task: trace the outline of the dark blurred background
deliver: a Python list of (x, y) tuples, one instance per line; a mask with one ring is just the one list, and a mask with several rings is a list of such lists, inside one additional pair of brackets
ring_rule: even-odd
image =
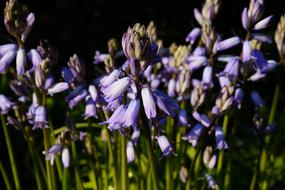
[[(129, 0), (120, 0), (122, 1), (110, 0), (20, 0), (30, 11), (35, 13), (36, 17), (36, 22), (29, 39), (27, 46), (34, 47), (38, 44), (38, 39), (49, 39), (52, 43), (58, 47), (61, 64), (65, 63), (70, 55), (77, 53), (87, 61), (92, 61), (95, 49), (106, 51), (106, 43), (109, 38), (114, 37), (120, 41), (122, 35), (126, 30), (128, 26), (132, 26), (135, 22), (140, 22), (146, 25), (152, 20), (157, 24), (159, 37), (163, 39), (166, 45), (174, 41), (180, 43), (184, 43), (185, 37), (192, 28), (197, 25), (193, 15), (193, 8), (198, 7), (200, 10), (203, 0), (174, 1), (158, 0), (159, 1), (147, 0), (139, 0), (135, 1)], [(218, 31), (226, 36), (230, 36), (234, 32), (242, 36), (240, 17), (243, 7), (248, 6), (250, 0), (237, 0), (233, 1), (227, 0), (223, 0), (221, 7), (220, 12), (216, 20)], [(265, 10), (264, 17), (272, 14), (276, 15), (275, 26), (282, 12), (285, 13), (285, 4), (284, 0), (265, 0)], [(0, 29), (1, 38), (7, 34), (2, 23)], [(0, 10), (4, 10), (5, 0), (0, 0)], [(0, 19), (3, 20), (2, 14)]]
[[(166, 1), (140, 0), (136, 1), (126, 0), (79, 0), (19, 0), (30, 12), (34, 12), (36, 16), (36, 21), (33, 29), (27, 41), (27, 49), (34, 48), (37, 46), (40, 39), (47, 39), (57, 47), (59, 51), (59, 60), (61, 65), (65, 65), (70, 55), (76, 53), (88, 63), (92, 62), (95, 50), (99, 50), (103, 52), (107, 52), (107, 40), (114, 37), (120, 41), (123, 34), (128, 27), (140, 22), (146, 25), (152, 20), (156, 23), (158, 31), (159, 38), (163, 40), (166, 46), (175, 41), (180, 44), (183, 44), (186, 36), (191, 29), (197, 25), (193, 15), (193, 9), (196, 7), (200, 9), (204, 1), (198, 0), (178, 1)], [(219, 33), (223, 34), (225, 38), (236, 34), (240, 36), (245, 35), (241, 25), (240, 16), (243, 8), (249, 4), (249, 0), (222, 0), (220, 11), (216, 19), (216, 28)], [(250, 150), (256, 151), (258, 144), (258, 140), (251, 139), (252, 135), (243, 134), (248, 132), (248, 125), (239, 128), (238, 134), (242, 136), (242, 138), (247, 137), (250, 146), (244, 145), (240, 148), (234, 150), (236, 158), (234, 161), (237, 167), (238, 171), (234, 170), (236, 187), (232, 189), (239, 189), (239, 185), (248, 186), (255, 158), (246, 153)], [(22, 163), (18, 164), (20, 169), (20, 173), (25, 173), (26, 180), (23, 181), (25, 189), (30, 189), (32, 185), (30, 176), (31, 170), (26, 170), (27, 165), (31, 165), (30, 161), (26, 159), (27, 151), (21, 143), (24, 141), (22, 135), (18, 132), (13, 131), (13, 139), (21, 139), (13, 142), (18, 156), (22, 158)], [(264, 32), (273, 34), (277, 23), (281, 14), (285, 12), (285, 0), (265, 0), (265, 10), (263, 18), (272, 14), (276, 17), (272, 27)], [(0, 45), (8, 42), (7, 37), (10, 37), (6, 31), (3, 22), (3, 16), (1, 13), (0, 18)], [(274, 85), (271, 85), (272, 79), (264, 84), (270, 88), (261, 88), (265, 99), (271, 102)], [(284, 189), (285, 186), (284, 181), (285, 175), (284, 168), (280, 168), (280, 179), (276, 179), (276, 187), (284, 187), (276, 189)], [(53, 113), (57, 115), (57, 123), (64, 122), (63, 117), (65, 113), (62, 111)], [(0, 0), (0, 10), (3, 11), (5, 6), (5, 0)], [(252, 114), (245, 114), (245, 120), (251, 122), (251, 118)], [(7, 152), (4, 148), (4, 152), (0, 154), (6, 156), (5, 163), (8, 162)], [(279, 141), (281, 147), (279, 151), (283, 153), (284, 138), (283, 142)], [(0, 141), (1, 146), (5, 146), (3, 135)], [(283, 96), (280, 105), (284, 105), (285, 100)], [(239, 159), (242, 154), (245, 158)], [(282, 113), (278, 116), (281, 117)]]

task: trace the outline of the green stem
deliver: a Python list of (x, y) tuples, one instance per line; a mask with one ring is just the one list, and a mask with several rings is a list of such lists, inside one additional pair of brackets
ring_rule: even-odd
[(197, 165), (196, 161), (198, 160), (200, 163), (200, 160), (198, 159), (200, 155), (200, 153), (202, 149), (202, 145), (198, 145), (200, 146), (196, 149), (194, 157), (189, 170), (189, 175), (186, 185), (186, 190), (190, 190), (191, 189), (192, 181), (193, 177), (194, 179), (194, 175), (197, 171), (195, 172), (196, 169), (194, 168), (199, 168), (196, 166), (200, 164), (198, 163)]
[[(49, 160), (46, 160), (45, 162), (47, 174), (47, 178), (48, 190), (53, 190), (53, 185), (51, 171), (51, 163), (50, 165)], [(44, 142), (44, 148), (46, 152), (48, 151), (50, 147), (49, 136), (50, 136), (49, 134), (49, 130), (48, 128), (44, 128), (43, 130)]]
[(62, 190), (66, 190), (71, 189), (70, 182), (70, 176), (68, 170), (68, 168), (64, 168), (63, 170), (62, 183)]
[(83, 190), (83, 184), (81, 183), (80, 174), (79, 167), (78, 169), (77, 154), (76, 149), (75, 142), (73, 142), (71, 143), (72, 151), (72, 155), (74, 166), (75, 177), (76, 185), (76, 189), (79, 190)]
[(153, 186), (153, 190), (157, 190), (159, 189), (158, 182), (157, 173), (155, 165), (155, 159), (152, 144), (151, 138), (150, 129), (147, 124), (146, 126), (145, 124), (144, 129), (144, 136), (147, 154), (149, 158), (150, 170), (152, 178)]
[[(219, 153), (217, 167), (217, 174), (220, 178), (221, 180), (221, 174), (222, 176), (221, 172), (223, 167), (223, 165), (224, 152), (222, 149)], [(227, 134), (229, 118), (226, 114), (224, 117), (223, 123), (223, 127), (224, 135), (226, 136)]]
[(37, 164), (35, 153), (32, 147), (30, 140), (29, 141), (28, 137), (26, 137), (27, 143), (28, 141), (28, 146), (32, 159), (34, 167), (33, 170), (34, 168), (34, 174), (36, 182), (37, 188), (38, 190), (42, 190), (43, 185), (42, 185), (40, 176), (38, 162)]
[[(112, 147), (112, 143), (110, 133), (107, 127), (105, 126), (107, 142), (108, 151), (109, 159), (108, 159), (111, 166), (111, 171), (113, 179), (114, 185), (114, 190), (118, 190), (119, 189), (118, 182), (117, 172), (115, 159), (114, 155), (114, 151)], [(105, 119), (106, 120), (107, 120), (109, 116), (108, 117), (108, 113), (103, 111)]]
[(121, 136), (121, 188), (122, 190), (126, 190), (130, 189), (128, 187), (128, 167), (127, 163), (126, 146), (126, 137), (122, 135)]
[[(167, 159), (166, 157), (166, 163), (165, 170), (166, 168), (165, 174), (166, 190), (172, 190), (173, 188), (173, 168), (172, 170), (173, 164), (172, 166), (173, 161), (172, 157), (168, 157)], [(172, 118), (168, 118), (167, 123), (166, 129), (166, 133), (170, 139), (170, 140), (172, 139), (173, 127), (174, 120)]]
[[(259, 164), (260, 173), (262, 176), (263, 177), (261, 181), (261, 188), (262, 190), (266, 190), (268, 186), (268, 182), (265, 178), (266, 174), (267, 161), (268, 157), (267, 147), (270, 142), (270, 136), (266, 136), (265, 139), (264, 145), (261, 153), (260, 166)], [(277, 83), (275, 88), (273, 100), (271, 107), (269, 118), (268, 121), (269, 126), (274, 120), (275, 115), (278, 102), (280, 90), (279, 84)]]
[(34, 154), (35, 159), (38, 164), (39, 168), (44, 179), (45, 183), (47, 183), (47, 176), (42, 160), (37, 150), (36, 150), (33, 137), (31, 137), (30, 134), (28, 138), (31, 140), (27, 140), (28, 144), (31, 144), (28, 146), (31, 146), (31, 148)]
[(1, 159), (0, 162), (0, 170), (1, 174), (2, 174), (6, 189), (8, 190), (12, 190), (12, 187), (8, 176), (4, 168)]
[(13, 148), (11, 142), (9, 131), (7, 128), (5, 118), (1, 113), (1, 120), (4, 133), (7, 147), (8, 152), (11, 166), (13, 177), (15, 185), (16, 190), (20, 190), (21, 188), (18, 172), (15, 159), (14, 154)]

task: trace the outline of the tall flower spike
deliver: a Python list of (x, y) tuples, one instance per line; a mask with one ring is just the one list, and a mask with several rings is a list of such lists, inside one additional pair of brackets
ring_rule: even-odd
[(146, 115), (148, 119), (155, 118), (157, 113), (156, 112), (156, 107), (154, 99), (152, 93), (148, 87), (144, 87), (141, 91), (141, 94), (144, 108), (145, 112)]

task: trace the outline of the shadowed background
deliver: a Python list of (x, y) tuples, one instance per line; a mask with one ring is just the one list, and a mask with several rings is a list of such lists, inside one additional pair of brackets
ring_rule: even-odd
[[(19, 2), (24, 4), (30, 12), (34, 12), (36, 17), (36, 21), (33, 29), (27, 41), (27, 49), (35, 48), (38, 43), (39, 39), (47, 39), (59, 49), (59, 61), (60, 65), (65, 65), (69, 57), (75, 53), (84, 59), (89, 64), (92, 62), (95, 50), (106, 52), (108, 39), (115, 37), (120, 41), (123, 34), (127, 29), (128, 26), (133, 26), (137, 21), (146, 25), (152, 20), (156, 23), (158, 31), (159, 38), (163, 40), (166, 46), (175, 41), (179, 44), (184, 44), (186, 36), (193, 27), (198, 26), (193, 15), (193, 9), (196, 7), (200, 9), (202, 5), (203, 1), (198, 0), (180, 1), (166, 1), (140, 0), (136, 1), (126, 0), (117, 1), (105, 0), (23, 0)], [(241, 25), (240, 15), (244, 7), (249, 5), (249, 0), (223, 0), (220, 11), (216, 19), (216, 28), (219, 33), (223, 34), (225, 38), (236, 34), (243, 37), (245, 35)], [(254, 158), (247, 155), (247, 146), (243, 144), (243, 148), (237, 151), (232, 147), (233, 154), (238, 158), (234, 161), (238, 171), (234, 176), (236, 178), (233, 183), (233, 187), (239, 190), (239, 186), (234, 186), (236, 182), (238, 185), (247, 186), (252, 175)], [(263, 18), (272, 14), (275, 14), (274, 26), (269, 29), (265, 32), (273, 34), (281, 13), (285, 13), (285, 4), (284, 0), (265, 0), (265, 12)], [(1, 44), (7, 43), (6, 37), (9, 36), (5, 29), (3, 22), (3, 14), (0, 17), (0, 40)], [(24, 139), (19, 139), (15, 144), (16, 154), (23, 158), (27, 150), (20, 148)], [(20, 172), (27, 172), (26, 176), (27, 180), (22, 180), (25, 187), (32, 188), (28, 185), (32, 179), (28, 177), (31, 171), (25, 171), (24, 164), (18, 163)], [(267, 84), (270, 89), (260, 89), (266, 93), (263, 95), (270, 103), (274, 87), (269, 85), (270, 80)], [(279, 180), (277, 178), (277, 187), (284, 187), (284, 182), (281, 177), (285, 177), (283, 172)], [(5, 0), (0, 0), (0, 10), (3, 11), (5, 6)], [(16, 139), (23, 138), (21, 134), (14, 132), (13, 137)], [(245, 120), (251, 120), (251, 114), (244, 114)], [(254, 143), (258, 144), (258, 140), (250, 139), (246, 142)], [(241, 132), (241, 136), (252, 137), (245, 132)], [(58, 118), (62, 122), (61, 113), (56, 113)], [(4, 140), (0, 139), (1, 146), (3, 146)], [(239, 155), (243, 155), (243, 159), (239, 160)], [(281, 139), (280, 144), (284, 143), (285, 139)], [(279, 101), (285, 103), (284, 97)], [(7, 156), (6, 151), (3, 155), (1, 151), (1, 155)], [(285, 171), (284, 165), (282, 165), (283, 171)], [(244, 126), (241, 130), (249, 126)]]
[[(61, 64), (67, 60), (70, 55), (77, 53), (87, 61), (92, 61), (95, 49), (98, 49), (103, 51), (107, 51), (106, 44), (107, 40), (115, 36), (120, 42), (122, 34), (126, 31), (128, 26), (133, 26), (137, 21), (147, 25), (152, 19), (157, 25), (159, 37), (164, 40), (165, 44), (168, 45), (172, 42), (185, 43), (184, 40), (189, 31), (197, 24), (193, 15), (193, 10), (196, 6), (200, 9), (203, 1), (199, 0), (179, 1), (170, 1), (136, 0), (138, 1), (124, 0), (119, 1), (113, 0), (23, 0), (21, 1), (32, 12), (36, 14), (36, 21), (27, 45), (34, 48), (40, 38), (49, 39), (59, 50)], [(217, 27), (217, 31), (227, 36), (231, 36), (234, 32), (240, 35), (244, 35), (240, 20), (240, 15), (244, 7), (248, 6), (249, 0), (241, 0), (235, 1), (223, 0), (220, 11), (216, 19)], [(285, 4), (283, 0), (265, 0), (265, 10), (264, 17), (273, 14), (276, 16), (275, 25), (278, 20), (282, 12), (285, 12)], [(3, 25), (0, 28), (1, 36), (7, 34)], [(4, 10), (5, 1), (1, 0), (0, 5), (1, 10)], [(2, 14), (0, 19), (3, 20)]]

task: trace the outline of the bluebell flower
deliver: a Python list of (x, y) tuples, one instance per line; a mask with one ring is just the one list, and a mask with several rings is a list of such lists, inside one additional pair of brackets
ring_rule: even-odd
[(216, 45), (217, 51), (220, 51), (228, 49), (237, 45), (240, 43), (240, 38), (238, 37), (231, 37), (231, 38), (218, 42), (217, 47)]
[(44, 88), (45, 90), (49, 90), (47, 89), (51, 88), (52, 85), (54, 85), (55, 79), (54, 75), (53, 74), (49, 74), (46, 79), (45, 81)]
[(26, 54), (25, 49), (21, 48), (19, 48), (17, 52), (16, 63), (16, 70), (19, 75), (20, 75), (24, 74), (27, 60), (26, 59)]
[(198, 112), (194, 111), (192, 114), (193, 118), (197, 121), (201, 123), (203, 126), (208, 127), (212, 124), (212, 122), (210, 118), (204, 114), (199, 114)]
[(122, 119), (122, 117), (123, 119), (126, 111), (126, 106), (124, 105), (120, 105), (114, 112), (108, 120), (100, 124), (108, 124), (108, 127), (111, 131), (119, 129), (122, 127), (122, 123), (124, 122)]
[(238, 57), (233, 57), (235, 58), (230, 59), (223, 71), (220, 74), (219, 72), (219, 76), (226, 76), (229, 80), (233, 81), (234, 80), (238, 77), (239, 69), (239, 61)]
[(175, 111), (179, 109), (179, 107), (176, 101), (172, 99), (162, 92), (163, 91), (158, 90), (154, 90), (153, 93), (153, 94), (155, 98), (156, 103), (160, 110), (164, 111), (167, 115), (175, 116)]
[(85, 113), (83, 115), (85, 120), (86, 119), (92, 117), (93, 117), (97, 118), (98, 116), (97, 115), (96, 108), (96, 104), (93, 100), (91, 96), (87, 96), (86, 99)]
[(39, 129), (48, 128), (47, 116), (45, 107), (43, 106), (38, 106), (35, 110), (34, 125), (33, 130), (36, 129), (41, 128)]
[(143, 89), (142, 87), (141, 93), (143, 104), (145, 112), (146, 115), (148, 119), (155, 118), (157, 113), (156, 112), (156, 106), (153, 95), (151, 91), (148, 87), (144, 87)]
[(246, 8), (244, 8), (242, 14), (241, 15), (242, 25), (245, 30), (248, 30), (250, 26), (250, 23), (248, 15), (248, 9)]
[(251, 99), (253, 102), (255, 106), (255, 107), (260, 108), (258, 107), (263, 107), (265, 104), (265, 102), (261, 97), (258, 92), (254, 91), (252, 92), (251, 93)]
[(256, 72), (248, 78), (248, 80), (255, 81), (259, 80), (265, 77), (267, 73), (274, 69), (277, 65), (277, 62), (273, 60), (266, 60), (263, 55), (263, 53), (259, 50), (253, 50), (252, 53), (252, 60), (251, 60), (254, 65)]
[(159, 146), (164, 156), (169, 156), (172, 152), (173, 154), (173, 148), (169, 141), (165, 135), (162, 135), (158, 137), (157, 140)]
[(14, 44), (8, 44), (0, 46), (0, 71), (1, 73), (5, 73), (5, 72), (7, 68), (14, 59), (16, 56), (18, 48), (18, 46)]
[(252, 34), (253, 39), (257, 40), (259, 42), (271, 44), (273, 41), (271, 36), (266, 35), (259, 33), (256, 33)]
[(250, 43), (250, 41), (245, 41), (243, 42), (242, 57), (242, 61), (245, 62), (249, 61), (251, 58), (251, 53), (252, 49)]
[(36, 108), (39, 106), (38, 103), (37, 97), (35, 93), (33, 93), (32, 98), (32, 104), (29, 106), (28, 111), (26, 115), (27, 115), (28, 122), (33, 125), (34, 124), (35, 112)]
[(89, 93), (93, 101), (96, 102), (98, 98), (98, 91), (96, 87), (94, 86), (96, 85), (89, 85), (88, 90)]
[(68, 89), (69, 88), (69, 84), (66, 82), (60, 82), (58, 83), (57, 83), (51, 87), (49, 88), (48, 89), (48, 94), (52, 95), (58, 93), (59, 93)]
[(234, 100), (234, 102), (240, 110), (241, 107), (241, 104), (244, 97), (244, 93), (242, 89), (241, 88), (237, 88), (235, 91)]
[(139, 140), (140, 134), (140, 130), (136, 129), (137, 130), (134, 130), (132, 134), (131, 139), (134, 145), (138, 145), (137, 144)]
[(64, 147), (62, 151), (62, 161), (64, 168), (68, 168), (70, 165), (70, 154), (68, 148)]
[(271, 23), (273, 19), (273, 18), (272, 14), (271, 16), (269, 16), (263, 19), (257, 23), (255, 24), (253, 29), (256, 30), (261, 30), (269, 26)]
[(179, 109), (178, 116), (178, 123), (181, 125), (188, 126), (189, 125), (187, 117), (188, 117), (187, 114), (186, 110), (185, 109), (181, 109), (180, 111)]
[(65, 96), (65, 101), (68, 102), (69, 108), (72, 109), (82, 100), (88, 95), (88, 92), (86, 88), (86, 85), (79, 85), (81, 86), (77, 86), (73, 91), (72, 90), (66, 98)]
[(215, 131), (216, 145), (217, 149), (221, 150), (223, 149), (227, 149), (228, 147), (228, 146), (225, 140), (224, 133), (222, 127), (218, 126), (215, 126)]
[(201, 33), (201, 29), (197, 27), (193, 29), (187, 36), (185, 40), (187, 40), (185, 41), (191, 43), (189, 44), (194, 44), (194, 43), (198, 37), (199, 37)]
[(117, 109), (121, 104), (121, 98), (119, 97), (120, 98), (113, 100), (115, 101), (109, 102), (108, 103), (106, 106), (103, 106), (103, 110), (106, 111), (113, 111)]
[(138, 118), (140, 109), (140, 101), (136, 99), (132, 100), (131, 100), (124, 114), (124, 117), (120, 119), (124, 120), (123, 121), (123, 126), (125, 127), (134, 126), (132, 127), (136, 128), (138, 122)]
[(217, 183), (216, 182), (212, 176), (208, 174), (205, 175), (208, 185), (208, 188), (215, 189), (218, 187)]
[(7, 98), (7, 97), (1, 94), (0, 95), (0, 104), (1, 114), (3, 114), (3, 115), (8, 113), (8, 111), (16, 104), (12, 102)]
[(64, 81), (68, 83), (70, 83), (74, 81), (74, 77), (71, 71), (68, 67), (63, 67), (61, 71), (61, 75)]
[(175, 96), (175, 92), (176, 80), (172, 78), (172, 80), (171, 78), (168, 84), (168, 90), (167, 93), (168, 91), (168, 96), (173, 97)]
[(26, 40), (26, 39), (30, 32), (32, 28), (35, 21), (35, 17), (34, 13), (29, 13), (27, 17), (26, 18), (26, 26), (24, 31), (21, 36), (21, 39), (24, 43)]
[(34, 69), (41, 65), (43, 61), (43, 60), (39, 52), (35, 49), (31, 49), (28, 54), (28, 57), (32, 64), (32, 69), (31, 67), (30, 71), (34, 71)]
[(200, 46), (196, 47), (193, 51), (192, 54), (196, 56), (204, 56), (206, 52), (205, 48)]
[(51, 148), (46, 151), (43, 151), (43, 153), (45, 156), (45, 160), (49, 160), (52, 166), (54, 164), (54, 160), (56, 155), (60, 153), (62, 151), (63, 147), (61, 144), (54, 144)]
[(213, 70), (211, 66), (206, 66), (208, 67), (205, 67), (203, 72), (202, 81), (203, 89), (205, 89), (212, 88), (213, 86), (212, 75), (213, 77)]
[(126, 149), (127, 155), (127, 161), (128, 163), (132, 163), (135, 159), (135, 155), (134, 146), (132, 141), (128, 141)]
[(125, 92), (126, 92), (131, 83), (131, 81), (129, 77), (124, 77), (114, 82), (105, 88), (102, 88), (102, 91), (104, 95), (104, 99), (108, 102), (114, 101), (116, 99), (120, 96)]
[(182, 136), (182, 139), (187, 141), (192, 144), (192, 146), (196, 147), (198, 144), (198, 140), (199, 142), (200, 136), (201, 136), (204, 129), (204, 126), (200, 124), (196, 124), (183, 138)]
[(188, 56), (187, 60), (189, 64), (189, 70), (193, 72), (194, 71), (198, 69), (203, 66), (207, 65), (208, 64), (207, 59), (205, 56), (195, 56), (193, 55), (189, 57)]

